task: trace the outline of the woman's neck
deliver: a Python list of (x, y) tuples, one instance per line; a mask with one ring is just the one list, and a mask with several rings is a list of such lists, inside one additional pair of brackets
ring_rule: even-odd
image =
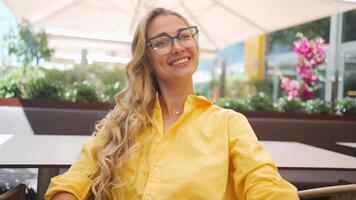
[(183, 113), (184, 109), (184, 105), (186, 100), (189, 95), (194, 94), (192, 80), (190, 82), (189, 80), (179, 84), (177, 83), (171, 84), (163, 83), (159, 83), (160, 91), (159, 97), (160, 99), (160, 104), (164, 116), (169, 119), (179, 118), (179, 116)]

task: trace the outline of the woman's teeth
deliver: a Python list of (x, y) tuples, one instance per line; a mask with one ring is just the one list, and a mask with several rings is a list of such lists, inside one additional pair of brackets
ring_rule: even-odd
[(176, 60), (178, 61), (173, 62), (173, 65), (180, 64), (188, 61), (188, 58), (183, 58), (185, 59)]

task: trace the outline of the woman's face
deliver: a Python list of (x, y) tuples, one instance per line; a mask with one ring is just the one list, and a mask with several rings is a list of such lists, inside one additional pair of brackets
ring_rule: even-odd
[[(195, 40), (193, 45), (184, 45), (187, 46), (192, 46), (190, 47), (186, 47), (182, 46), (178, 40), (174, 40), (173, 46), (171, 46), (171, 50), (162, 54), (162, 51), (160, 55), (160, 53), (148, 46), (148, 56), (153, 68), (156, 77), (158, 81), (169, 82), (174, 82), (178, 80), (182, 80), (186, 78), (191, 78), (197, 67), (199, 59), (199, 53)], [(147, 36), (148, 40), (156, 36), (165, 34), (173, 37), (180, 33), (182, 29), (189, 27), (183, 20), (176, 16), (172, 15), (159, 15), (152, 21), (147, 30)]]

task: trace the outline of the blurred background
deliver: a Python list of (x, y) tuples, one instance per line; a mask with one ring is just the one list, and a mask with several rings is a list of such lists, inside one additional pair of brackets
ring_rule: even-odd
[[(221, 106), (243, 112), (249, 116), (253, 112), (300, 113), (320, 116), (356, 116), (356, 2), (349, 0), (282, 0), (254, 1), (246, 0), (232, 1), (202, 0), (186, 1), (132, 0), (128, 1), (118, 0), (62, 0), (48, 1), (0, 0), (0, 99), (8, 99), (41, 100), (42, 106), (46, 100), (59, 102), (97, 104), (100, 111), (93, 111), (93, 117), (85, 122), (80, 122), (84, 128), (80, 130), (51, 129), (50, 122), (31, 120), (30, 111), (26, 111), (26, 122), (16, 127), (5, 126), (7, 118), (0, 116), (1, 122), (0, 134), (8, 134), (12, 132), (35, 134), (55, 133), (64, 134), (78, 133), (84, 129), (85, 134), (90, 134), (92, 130), (86, 127), (92, 126), (97, 119), (103, 116), (114, 101), (114, 95), (126, 85), (125, 66), (131, 58), (130, 46), (135, 27), (144, 14), (155, 7), (164, 7), (181, 13), (194, 25), (198, 25), (201, 54), (198, 70), (194, 76), (195, 90), (196, 94), (205, 96)], [(37, 169), (7, 169), (0, 169), (0, 194), (19, 182), (25, 182), (36, 191)], [(344, 153), (353, 156), (354, 150)]]
[[(181, 13), (200, 29), (200, 43), (202, 53), (198, 71), (194, 76), (196, 92), (210, 98), (229, 97), (242, 99), (261, 91), (271, 96), (275, 102), (284, 95), (281, 85), (281, 76), (298, 79), (297, 67), (299, 55), (293, 51), (293, 41), (298, 40), (297, 33), (301, 33), (310, 41), (320, 37), (324, 40), (326, 59), (317, 66), (318, 76), (318, 87), (313, 89), (314, 97), (329, 101), (355, 95), (355, 29), (355, 3), (347, 1), (318, 0), (310, 1), (279, 1), (255, 2), (239, 1), (235, 2), (199, 1), (194, 2), (176, 1), (103, 1), (86, 0), (78, 1), (69, 0), (48, 2), (39, 0), (30, 2), (9, 0), (0, 2), (1, 15), (0, 72), (2, 77), (16, 76), (16, 71), (26, 67), (26, 82), (40, 77), (57, 81), (65, 86), (85, 81), (89, 84), (95, 84), (98, 101), (104, 101), (110, 86), (120, 90), (125, 84), (124, 68), (130, 57), (130, 44), (133, 32), (138, 21), (147, 11), (157, 6), (169, 8)], [(28, 96), (28, 91), (22, 90), (22, 94), (11, 94), (13, 95)], [(7, 97), (12, 96), (1, 91), (0, 96)]]

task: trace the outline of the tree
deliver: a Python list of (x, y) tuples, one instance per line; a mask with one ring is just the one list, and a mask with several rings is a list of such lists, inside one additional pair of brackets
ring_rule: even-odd
[(9, 32), (4, 38), (7, 49), (9, 55), (14, 55), (19, 63), (25, 68), (26, 68), (34, 64), (38, 65), (41, 60), (50, 60), (53, 52), (48, 46), (47, 34), (42, 30), (38, 30), (33, 27), (25, 20), (18, 24), (17, 29)]
[(5, 35), (4, 39), (5, 45), (10, 56), (12, 55), (16, 57), (16, 59), (22, 68), (22, 75), (20, 85), (23, 97), (27, 97), (26, 87), (27, 79), (26, 77), (28, 68), (34, 65), (33, 64), (37, 65), (43, 60), (50, 60), (53, 52), (48, 46), (47, 34), (43, 30), (39, 30), (32, 27), (27, 21), (23, 20), (22, 22), (18, 24), (17, 29), (11, 31)]

